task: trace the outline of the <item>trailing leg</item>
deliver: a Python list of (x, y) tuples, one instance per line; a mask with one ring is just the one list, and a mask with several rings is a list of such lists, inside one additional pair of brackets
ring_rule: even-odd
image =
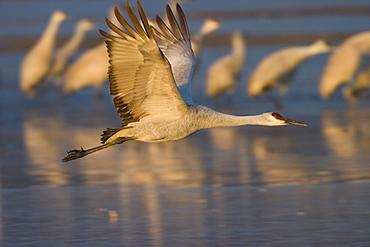
[(64, 158), (61, 160), (64, 162), (66, 162), (83, 157), (90, 154), (101, 150), (117, 144), (120, 144), (127, 140), (128, 139), (121, 138), (119, 138), (112, 142), (106, 143), (105, 143), (96, 147), (94, 147), (90, 149), (84, 150), (81, 146), (81, 149), (80, 150), (76, 149), (68, 151), (67, 150), (68, 155)]

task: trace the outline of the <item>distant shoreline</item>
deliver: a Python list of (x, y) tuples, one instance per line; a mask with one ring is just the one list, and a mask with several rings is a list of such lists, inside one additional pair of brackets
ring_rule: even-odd
[[(359, 32), (335, 32), (331, 33), (327, 32), (317, 33), (285, 33), (262, 35), (246, 35), (247, 44), (251, 46), (256, 45), (272, 45), (310, 43), (318, 39), (324, 39), (330, 42), (339, 42), (352, 35)], [(15, 36), (2, 37), (0, 48), (0, 53), (24, 52), (30, 49), (37, 40), (39, 36), (19, 35), (13, 35)], [(204, 46), (228, 46), (230, 42), (230, 37), (231, 33), (221, 33), (217, 34), (212, 34), (204, 39)], [(91, 35), (85, 40), (81, 49), (85, 49), (90, 48), (104, 41), (103, 37), (96, 35)], [(58, 40), (57, 46), (61, 45), (69, 39), (69, 36), (60, 36)]]
[(317, 16), (324, 16), (333, 15), (337, 16), (342, 15), (346, 16), (361, 15), (366, 15), (370, 14), (370, 6), (368, 7), (361, 6), (361, 7), (346, 6), (336, 7), (326, 7), (320, 7), (290, 8), (291, 9), (267, 9), (255, 10), (257, 9), (249, 10), (236, 10), (214, 11), (190, 12), (187, 13), (187, 19), (202, 19), (209, 17), (219, 19), (245, 19), (268, 18), (282, 18), (299, 17), (310, 16), (308, 17)]

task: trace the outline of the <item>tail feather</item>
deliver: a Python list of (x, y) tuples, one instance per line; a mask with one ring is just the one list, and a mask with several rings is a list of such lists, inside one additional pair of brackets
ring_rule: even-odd
[(101, 143), (105, 143), (108, 139), (116, 133), (123, 129), (127, 128), (131, 128), (130, 127), (124, 126), (123, 127), (113, 128), (107, 128), (107, 130), (103, 131), (103, 134), (101, 136), (101, 140), (100, 138)]

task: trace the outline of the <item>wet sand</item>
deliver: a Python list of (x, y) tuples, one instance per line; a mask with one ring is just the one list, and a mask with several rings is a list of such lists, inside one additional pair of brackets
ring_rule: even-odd
[[(370, 245), (370, 212), (368, 200), (370, 193), (370, 121), (369, 94), (363, 97), (356, 108), (349, 108), (338, 91), (330, 101), (320, 101), (316, 86), (329, 54), (316, 56), (303, 63), (289, 91), (282, 114), (289, 118), (307, 123), (309, 127), (289, 126), (271, 128), (254, 126), (206, 130), (198, 132), (183, 140), (164, 143), (143, 143), (131, 141), (69, 163), (60, 162), (67, 150), (81, 147), (88, 148), (99, 144), (100, 133), (108, 127), (118, 127), (120, 122), (110, 99), (107, 85), (99, 96), (91, 89), (85, 89), (69, 97), (58, 94), (58, 88), (51, 87), (44, 90), (34, 99), (28, 99), (18, 91), (18, 68), (24, 53), (24, 45), (12, 44), (13, 50), (1, 53), (0, 60), (1, 75), (0, 88), (0, 153), (1, 157), (0, 224), (0, 246), (366, 246)], [(193, 88), (195, 101), (224, 112), (242, 115), (273, 111), (275, 106), (266, 98), (252, 99), (245, 96), (245, 82), (257, 62), (271, 52), (286, 46), (287, 43), (259, 45), (252, 44), (248, 47), (247, 64), (241, 76), (237, 92), (231, 100), (225, 97), (214, 100), (205, 97), (203, 84), (208, 66), (218, 57), (228, 52), (228, 45), (206, 45), (194, 78)], [(335, 32), (358, 32), (356, 16), (342, 16), (338, 22), (353, 20), (352, 29), (346, 27)], [(330, 32), (331, 22), (324, 22)], [(76, 7), (82, 8), (81, 0)], [(271, 32), (271, 36), (280, 34)]]

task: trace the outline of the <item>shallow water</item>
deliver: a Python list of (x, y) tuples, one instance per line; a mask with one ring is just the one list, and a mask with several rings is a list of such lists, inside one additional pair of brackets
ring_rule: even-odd
[[(179, 141), (163, 143), (142, 143), (133, 141), (118, 145), (79, 160), (68, 163), (60, 162), (68, 150), (82, 146), (86, 148), (98, 145), (101, 132), (108, 127), (115, 127), (121, 124), (109, 97), (108, 86), (100, 96), (91, 89), (85, 89), (69, 97), (61, 96), (56, 89), (45, 89), (35, 99), (29, 100), (18, 91), (18, 72), (19, 64), (29, 44), (16, 37), (29, 37), (32, 41), (43, 28), (50, 12), (56, 8), (62, 8), (72, 16), (62, 29), (62, 35), (68, 36), (78, 18), (87, 16), (97, 22), (105, 17), (105, 12), (116, 1), (92, 1), (90, 8), (85, 8), (86, 1), (0, 1), (0, 40), (18, 42), (2, 46), (0, 60), (1, 75), (0, 88), (0, 153), (1, 157), (0, 224), (0, 246), (251, 246), (370, 246), (370, 211), (369, 207), (370, 187), (370, 112), (368, 95), (361, 100), (356, 108), (348, 108), (339, 91), (330, 101), (321, 101), (317, 94), (317, 83), (329, 54), (313, 57), (303, 63), (290, 89), (282, 114), (290, 118), (307, 123), (308, 127), (293, 126), (277, 127), (251, 127), (223, 128), (201, 131)], [(229, 51), (227, 44), (216, 46), (209, 38), (203, 52), (193, 83), (195, 101), (228, 113), (239, 114), (256, 114), (274, 110), (273, 104), (266, 98), (252, 100), (245, 96), (245, 82), (253, 68), (263, 57), (288, 44), (252, 45), (248, 47), (247, 63), (235, 95), (231, 100), (225, 97), (214, 100), (205, 97), (203, 84), (208, 66), (216, 59)], [(365, 15), (311, 16), (288, 18), (226, 18), (219, 20), (226, 24), (213, 37), (226, 37), (233, 29), (242, 27), (252, 36), (268, 34), (302, 33), (353, 33), (364, 30), (370, 18)], [(190, 28), (195, 31), (201, 21), (197, 16), (201, 9), (221, 12), (238, 9), (253, 10), (345, 6), (348, 1), (285, 1), (283, 6), (275, 1), (235, 1), (227, 5), (212, 1), (197, 1), (184, 4), (184, 9), (190, 13)], [(149, 1), (143, 1), (150, 14), (161, 13), (163, 6)], [(352, 1), (355, 7), (370, 7), (369, 1)], [(31, 10), (16, 19), (21, 4)], [(93, 41), (83, 47), (84, 50), (99, 38), (94, 34), (90, 34)]]

